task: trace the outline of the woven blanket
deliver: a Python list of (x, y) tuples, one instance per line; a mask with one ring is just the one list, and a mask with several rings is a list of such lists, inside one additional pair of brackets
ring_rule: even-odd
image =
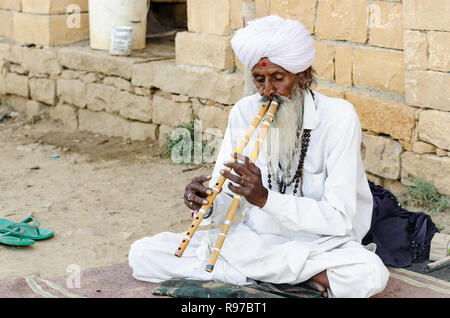
[[(70, 277), (42, 278), (30, 276), (26, 277), (12, 277), (0, 279), (0, 298), (73, 298), (77, 297), (96, 298), (168, 298), (176, 295), (174, 294), (159, 292), (168, 284), (158, 284), (139, 281), (133, 278), (128, 263), (89, 269), (82, 271), (80, 276), (79, 285), (74, 284)], [(389, 268), (391, 275), (386, 289), (381, 293), (374, 298), (450, 298), (450, 282), (427, 275), (398, 268)], [(303, 289), (298, 289), (294, 286), (289, 287), (277, 285), (261, 285), (259, 290), (255, 290), (264, 298), (297, 297), (309, 298), (317, 295), (312, 294)], [(252, 297), (251, 293), (243, 289), (235, 294), (240, 297)], [(211, 290), (204, 289), (202, 294), (195, 295), (197, 297), (208, 296)]]

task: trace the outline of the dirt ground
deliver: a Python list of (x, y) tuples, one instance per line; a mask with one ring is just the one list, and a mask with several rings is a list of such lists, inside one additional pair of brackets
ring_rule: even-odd
[[(158, 157), (159, 147), (149, 142), (132, 142), (119, 138), (111, 138), (92, 133), (68, 131), (54, 122), (46, 119), (35, 122), (17, 118), (0, 121), (0, 217), (16, 221), (26, 218), (30, 213), (41, 222), (41, 227), (53, 229), (55, 233), (54, 237), (25, 248), (17, 248), (0, 245), (0, 278), (12, 276), (24, 277), (31, 274), (45, 278), (65, 276), (77, 265), (82, 270), (94, 267), (126, 263), (130, 245), (137, 239), (164, 231), (182, 232), (188, 229), (191, 219), (182, 199), (185, 186), (194, 176), (211, 173), (214, 165), (206, 165), (194, 170), (186, 171), (186, 166), (173, 164), (170, 159)], [(448, 212), (432, 216), (439, 228), (450, 232), (450, 217)], [(59, 159), (53, 159), (52, 155), (59, 155)]]
[[(64, 276), (74, 268), (73, 264), (80, 266), (81, 270), (88, 268), (122, 263), (126, 262), (130, 245), (137, 239), (163, 231), (180, 232), (186, 231), (192, 221), (183, 201), (184, 186), (197, 174), (211, 174), (212, 165), (184, 172), (189, 167), (173, 164), (170, 159), (158, 157), (159, 148), (148, 142), (130, 142), (120, 138), (110, 138), (90, 133), (68, 131), (49, 120), (43, 120), (36, 123), (27, 123), (20, 120), (7, 119), (0, 122), (0, 163), (1, 167), (0, 182), (0, 217), (19, 222), (31, 214), (40, 221), (42, 227), (54, 230), (54, 237), (25, 248), (17, 248), (0, 245), (0, 278), (11, 276), (22, 277), (31, 274), (47, 277)], [(52, 155), (59, 155), (60, 159), (53, 159)]]

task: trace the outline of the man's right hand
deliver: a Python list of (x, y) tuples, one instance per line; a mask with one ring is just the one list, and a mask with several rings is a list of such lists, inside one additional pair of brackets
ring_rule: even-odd
[(201, 207), (201, 206), (210, 203), (205, 199), (208, 195), (212, 194), (212, 190), (204, 186), (203, 183), (210, 180), (212, 177), (203, 175), (198, 177), (194, 177), (190, 183), (186, 186), (184, 196), (184, 202), (187, 207), (192, 210), (198, 211)]

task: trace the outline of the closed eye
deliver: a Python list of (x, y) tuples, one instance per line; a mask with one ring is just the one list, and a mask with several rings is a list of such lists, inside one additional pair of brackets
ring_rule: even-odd
[(284, 76), (282, 74), (278, 73), (277, 73), (275, 74), (274, 74), (272, 78), (277, 81), (280, 81), (284, 79)]

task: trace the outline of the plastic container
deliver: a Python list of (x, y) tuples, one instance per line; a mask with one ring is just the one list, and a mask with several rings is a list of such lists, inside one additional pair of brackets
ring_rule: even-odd
[(113, 28), (111, 35), (111, 39), (110, 54), (113, 55), (119, 55), (126, 56), (131, 54), (132, 50), (132, 34), (133, 28), (126, 26), (118, 26)]
[(127, 26), (133, 28), (132, 35), (132, 41), (131, 46), (132, 50), (145, 48), (146, 44), (147, 20), (148, 11), (150, 6), (150, 0), (89, 0), (90, 43), (91, 49), (110, 51), (111, 45), (112, 32), (115, 27), (122, 27)]

